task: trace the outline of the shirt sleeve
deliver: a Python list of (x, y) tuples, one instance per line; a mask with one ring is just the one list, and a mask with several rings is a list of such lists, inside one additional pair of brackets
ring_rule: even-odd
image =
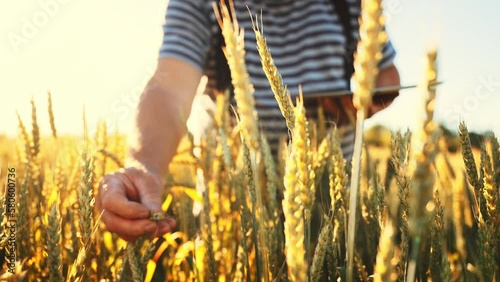
[(195, 66), (198, 70), (202, 71), (207, 54), (209, 46), (210, 33), (209, 16), (203, 5), (204, 1), (194, 0), (170, 0), (167, 7), (166, 16), (166, 20), (163, 29), (164, 33), (162, 45), (159, 54), (159, 58), (171, 57), (183, 60)]
[(394, 63), (394, 59), (396, 55), (396, 52), (390, 40), (390, 38), (384, 45), (382, 48), (382, 58), (379, 63), (379, 69), (384, 69), (390, 66)]
[[(361, 14), (361, 0), (346, 0), (348, 4), (349, 10), (351, 17), (351, 25), (353, 29), (354, 35), (355, 38), (359, 39), (359, 18)], [(382, 48), (382, 58), (379, 64), (379, 69), (384, 69), (390, 66), (394, 63), (394, 59), (396, 55), (396, 51), (393, 46), (391, 41), (389, 39)]]

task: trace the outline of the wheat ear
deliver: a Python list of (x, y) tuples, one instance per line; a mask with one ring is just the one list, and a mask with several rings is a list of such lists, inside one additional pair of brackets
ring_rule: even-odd
[(436, 65), (437, 52), (434, 50), (428, 53), (427, 58), (426, 80), (424, 82), (424, 94), (425, 116), (420, 129), (415, 136), (413, 140), (415, 145), (412, 145), (414, 156), (413, 154), (415, 168), (413, 174), (412, 182), (409, 195), (409, 231), (412, 238), (413, 245), (410, 255), (410, 261), (408, 265), (407, 281), (414, 281), (419, 253), (420, 244), (424, 235), (422, 232), (427, 229), (431, 219), (431, 215), (435, 207), (433, 200), (433, 193), (436, 176), (432, 166), (439, 147), (437, 142), (439, 138), (439, 129), (433, 120), (435, 97), (435, 88), (434, 83), (437, 79), (437, 63)]
[(38, 155), (40, 151), (40, 133), (38, 124), (37, 119), (37, 114), (36, 107), (33, 97), (31, 101), (32, 111), (32, 137), (31, 152), (33, 157), (36, 158)]
[[(286, 260), (288, 268), (288, 278), (292, 281), (307, 281), (307, 267), (305, 257), (304, 217), (304, 206), (302, 203), (301, 189), (297, 187), (300, 182), (299, 177), (299, 168), (297, 161), (304, 152), (299, 152), (299, 148), (293, 141), (286, 159), (284, 182), (285, 192), (284, 190), (283, 209), (285, 217), (284, 229), (285, 237), (285, 248)], [(297, 132), (295, 127), (293, 132)]]
[(47, 239), (47, 245), (46, 245), (48, 257), (49, 275), (50, 281), (64, 281), (62, 270), (62, 255), (60, 246), (61, 244), (61, 218), (59, 212), (57, 208), (57, 203), (54, 203), (51, 208), (48, 216)]
[(375, 268), (375, 272), (373, 276), (375, 282), (397, 281), (398, 276), (396, 272), (396, 266), (399, 259), (399, 254), (397, 246), (395, 244), (395, 239), (396, 233), (394, 225), (390, 219), (388, 219), (385, 224), (383, 228), (380, 236), (379, 245), (379, 250), (377, 255)]
[(292, 131), (294, 126), (295, 118), (292, 101), (287, 87), (284, 83), (282, 77), (277, 68), (273, 60), (265, 38), (264, 37), (263, 32), (262, 15), (261, 18), (261, 23), (259, 27), (259, 21), (257, 16), (255, 16), (255, 22), (251, 15), (252, 19), (252, 26), (256, 36), (257, 47), (261, 60), (262, 67), (267, 78), (270, 83), (274, 96), (277, 101), (282, 114), (286, 121), (288, 129)]
[(258, 148), (259, 140), (259, 136), (257, 124), (258, 118), (257, 112), (255, 109), (254, 89), (249, 77), (245, 62), (244, 35), (244, 30), (239, 27), (233, 2), (229, 0), (229, 7), (227, 7), (224, 0), (221, 0), (219, 5), (220, 9), (218, 9), (214, 1), (214, 10), (224, 38), (226, 45), (224, 52), (227, 59), (231, 74), (232, 82), (234, 89), (234, 96), (237, 104), (239, 116), (241, 120), (241, 124), (249, 134), (248, 142), (250, 148)]
[(488, 220), (488, 214), (487, 210), (486, 201), (484, 197), (484, 186), (483, 179), (480, 179), (476, 165), (473, 153), (469, 135), (467, 127), (465, 122), (461, 122), (459, 126), (459, 132), (462, 150), (462, 155), (463, 159), (466, 169), (468, 182), (471, 184), (474, 189), (475, 196), (477, 200), (475, 204), (477, 208), (473, 210), (477, 211), (476, 212), (475, 216), (477, 220), (481, 220), (480, 218), (481, 216), (484, 220)]
[(327, 252), (328, 245), (332, 243), (332, 238), (333, 232), (332, 223), (329, 221), (321, 230), (316, 247), (314, 254), (314, 256), (311, 267), (311, 281), (316, 282), (320, 281), (321, 276), (324, 262), (325, 256)]
[(53, 138), (57, 139), (57, 130), (56, 130), (54, 114), (53, 109), (52, 96), (50, 90), (48, 93), (48, 108), (49, 120), (52, 134)]

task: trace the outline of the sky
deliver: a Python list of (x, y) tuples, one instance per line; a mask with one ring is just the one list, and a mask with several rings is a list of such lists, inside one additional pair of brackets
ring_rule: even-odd
[[(16, 110), (26, 124), (30, 122), (30, 100), (34, 99), (38, 109), (39, 122), (42, 134), (50, 134), (47, 110), (47, 91), (52, 93), (56, 124), (59, 133), (82, 134), (82, 115), (84, 107), (89, 126), (96, 126), (98, 121), (105, 120), (111, 128), (126, 132), (130, 130), (136, 103), (142, 90), (154, 71), (162, 36), (162, 26), (168, 1), (162, 0), (137, 1), (97, 0), (40, 0), (36, 1), (0, 1), (0, 125), (0, 134), (15, 134), (17, 130)], [(500, 137), (500, 55), (497, 51), (500, 44), (500, 38), (497, 34), (500, 27), (500, 1), (486, 0), (474, 2), (459, 0), (384, 0), (388, 34), (398, 52), (396, 64), (400, 72), (403, 84), (412, 84), (420, 82), (424, 75), (424, 60), (426, 52), (435, 46), (438, 50), (439, 80), (444, 82), (438, 89), (434, 118), (457, 131), (459, 120), (466, 120), (470, 131), (492, 130)], [(367, 126), (380, 123), (395, 129), (415, 128), (421, 115), (421, 96), (417, 90), (405, 90), (390, 108), (377, 115), (367, 122)]]

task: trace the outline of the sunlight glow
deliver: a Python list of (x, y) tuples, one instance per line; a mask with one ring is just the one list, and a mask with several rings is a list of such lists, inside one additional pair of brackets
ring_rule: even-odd
[[(16, 110), (25, 120), (31, 116), (29, 100), (33, 97), (39, 108), (39, 120), (43, 134), (50, 134), (47, 112), (47, 91), (51, 91), (55, 110), (56, 126), (61, 133), (78, 134), (82, 132), (81, 112), (85, 104), (89, 126), (95, 126), (100, 119), (106, 120), (111, 127), (127, 132), (130, 128), (136, 103), (142, 90), (154, 71), (157, 57), (162, 38), (162, 27), (167, 1), (154, 1), (41, 0), (35, 1), (0, 2), (0, 33), (3, 39), (0, 43), (0, 75), (3, 79), (0, 85), (0, 104), (4, 106), (0, 113), (1, 126), (0, 133), (15, 134), (17, 129)], [(500, 43), (500, 38), (492, 36), (499, 21), (492, 11), (497, 11), (500, 5), (493, 0), (483, 1), (481, 5), (461, 5), (456, 1), (437, 1), (386, 0), (386, 9), (388, 32), (398, 52), (397, 65), (400, 70), (403, 84), (417, 83), (422, 77), (422, 59), (428, 46), (437, 42), (439, 51), (440, 80), (446, 82), (439, 88), (436, 109), (436, 118), (456, 129), (459, 121), (465, 118), (471, 130), (485, 130), (492, 129), (500, 135), (500, 124), (490, 117), (497, 116), (500, 103), (500, 70), (496, 48)], [(415, 90), (403, 91), (390, 109), (374, 117), (368, 124), (382, 123), (395, 128), (415, 127), (415, 105), (419, 98)], [(483, 22), (475, 20), (470, 14), (478, 15), (491, 20)]]

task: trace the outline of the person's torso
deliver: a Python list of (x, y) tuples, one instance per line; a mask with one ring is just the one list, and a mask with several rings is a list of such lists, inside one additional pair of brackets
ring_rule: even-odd
[[(315, 93), (328, 92), (347, 89), (348, 85), (344, 78), (344, 57), (346, 53), (345, 38), (342, 24), (337, 12), (331, 0), (283, 0), (243, 1), (235, 0), (234, 5), (239, 26), (244, 29), (247, 70), (255, 90), (256, 108), (261, 122), (260, 126), (272, 143), (280, 135), (287, 132), (286, 125), (280, 111), (262, 67), (256, 44), (252, 23), (248, 9), (255, 15), (262, 13), (262, 18), (264, 34), (273, 59), (284, 81), (293, 97), (298, 96), (299, 84), (305, 97), (309, 93)], [(214, 50), (220, 46), (211, 46), (207, 59), (205, 73), (208, 78), (206, 93), (211, 95), (215, 85), (215, 64)], [(353, 37), (358, 38), (360, 3), (355, 0), (347, 1), (352, 27)], [(212, 31), (214, 35), (219, 32), (214, 13), (212, 11), (211, 18), (213, 24)], [(215, 40), (213, 45), (220, 44)]]

